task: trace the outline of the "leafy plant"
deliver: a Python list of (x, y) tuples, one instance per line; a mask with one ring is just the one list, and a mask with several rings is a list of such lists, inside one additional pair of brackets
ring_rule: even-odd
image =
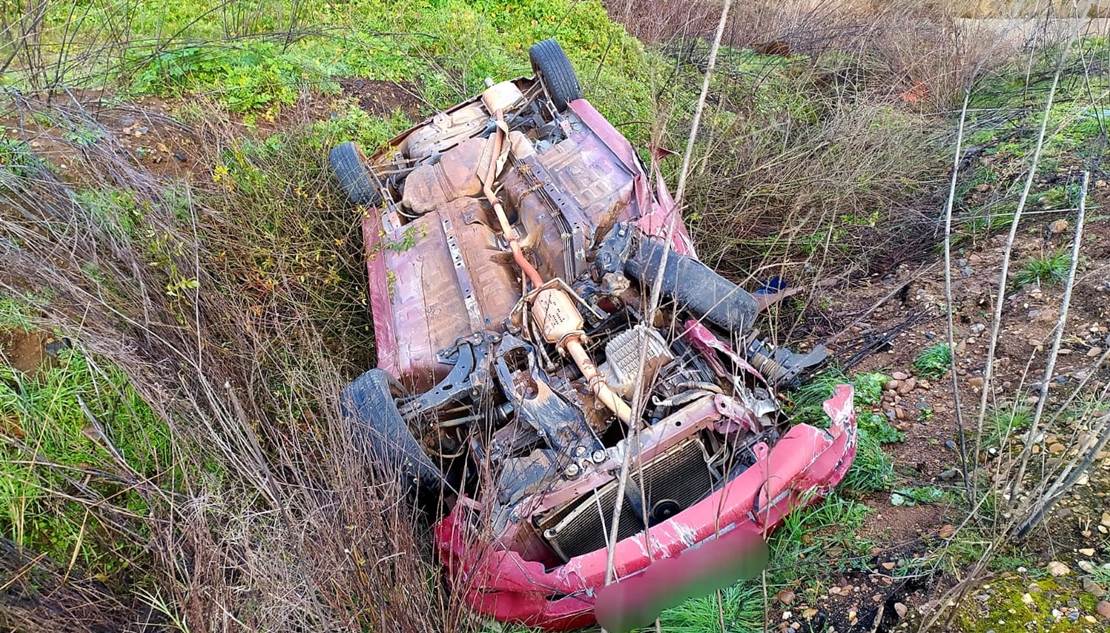
[(915, 359), (912, 364), (916, 372), (924, 378), (939, 378), (948, 373), (951, 365), (951, 348), (946, 344), (938, 344), (929, 347), (922, 351)]
[(10, 139), (0, 139), (0, 169), (4, 169), (18, 177), (29, 177), (39, 173), (46, 169), (46, 163), (39, 157), (22, 141)]
[(1062, 249), (1053, 254), (1036, 257), (1029, 262), (1015, 274), (1014, 281), (1015, 285), (1020, 286), (1031, 284), (1057, 285), (1066, 280), (1070, 266), (1070, 254)]
[[(108, 539), (109, 530), (127, 525), (124, 515), (145, 514), (145, 501), (128, 481), (137, 475), (156, 482), (175, 472), (169, 432), (134, 391), (124, 373), (113, 366), (100, 366), (78, 350), (62, 350), (55, 365), (45, 367), (36, 379), (6, 365), (0, 367), (0, 456), (0, 532), (20, 544), (46, 553), (56, 560), (76, 559), (101, 574), (120, 570), (121, 561), (140, 554)], [(75, 485), (78, 480), (83, 488), (95, 490), (104, 501), (103, 507), (85, 506), (60, 493)]]

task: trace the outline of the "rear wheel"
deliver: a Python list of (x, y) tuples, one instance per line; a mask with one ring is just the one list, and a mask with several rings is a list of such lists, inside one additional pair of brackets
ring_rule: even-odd
[(555, 108), (559, 112), (565, 111), (569, 102), (582, 98), (582, 91), (575, 72), (565, 53), (556, 40), (552, 39), (546, 39), (532, 46), (529, 52), (532, 67), (537, 77), (541, 79)]
[(407, 494), (413, 492), (422, 505), (434, 504), (439, 500), (444, 487), (444, 475), (424, 451), (399, 412), (394, 398), (401, 389), (395, 378), (381, 369), (372, 369), (348, 385), (342, 393), (341, 400), (344, 415), (352, 426), (355, 438), (363, 449), (368, 451), (388, 468), (399, 475)]
[(367, 166), (361, 151), (354, 142), (348, 141), (337, 146), (330, 151), (329, 158), (333, 171), (349, 200), (354, 204), (366, 206), (378, 206), (384, 199), (375, 184), (375, 180)]

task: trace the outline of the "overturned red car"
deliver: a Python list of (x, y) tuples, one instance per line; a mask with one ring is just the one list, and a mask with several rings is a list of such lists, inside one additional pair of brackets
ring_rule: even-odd
[(557, 630), (590, 625), (598, 589), (737, 530), (767, 535), (790, 511), (821, 498), (846, 474), (856, 451), (856, 431), (851, 388), (842, 385), (824, 406), (832, 422), (826, 429), (788, 423), (775, 395), (825, 359), (820, 347), (803, 356), (765, 343), (754, 328), (758, 312), (777, 296), (749, 293), (701, 263), (657, 169), (649, 170), (627, 140), (584, 99), (568, 57), (553, 39), (529, 50), (535, 77), (488, 84), (486, 91), (412, 128), (367, 156), (355, 143), (340, 144), (329, 155), (336, 176), (351, 201), (361, 207), (379, 366), (352, 382), (343, 393), (344, 410), (377, 463), (397, 474), (418, 503), (435, 517), (436, 544), (453, 586), (474, 609), (497, 618)]

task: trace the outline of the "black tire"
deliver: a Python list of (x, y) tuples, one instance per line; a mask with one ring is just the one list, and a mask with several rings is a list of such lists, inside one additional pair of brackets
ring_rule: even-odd
[(569, 102), (582, 98), (582, 91), (576, 74), (567, 56), (556, 40), (552, 39), (546, 39), (532, 46), (529, 51), (529, 55), (534, 73), (541, 79), (555, 108), (559, 112), (564, 112)]
[(381, 369), (372, 369), (348, 385), (341, 394), (341, 405), (344, 416), (352, 426), (355, 441), (359, 443), (359, 448), (366, 451), (401, 478), (406, 494), (415, 494), (422, 505), (433, 504), (440, 498), (444, 488), (444, 475), (424, 451), (398, 411), (394, 398), (394, 391), (400, 387), (393, 376)]
[(354, 142), (348, 141), (333, 148), (329, 154), (329, 158), (333, 171), (347, 196), (353, 204), (367, 206), (376, 206), (382, 203), (383, 198), (375, 184), (375, 180), (366, 165), (365, 160), (360, 149)]

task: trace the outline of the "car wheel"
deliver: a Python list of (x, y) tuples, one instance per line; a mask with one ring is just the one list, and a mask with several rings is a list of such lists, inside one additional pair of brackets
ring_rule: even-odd
[(383, 198), (376, 186), (374, 177), (366, 166), (365, 160), (360, 149), (354, 142), (348, 141), (337, 146), (331, 150), (329, 157), (332, 168), (348, 199), (354, 204), (368, 206), (377, 206), (382, 202)]
[(344, 416), (350, 423), (359, 448), (370, 452), (372, 456), (400, 477), (407, 493), (414, 494), (423, 504), (439, 499), (444, 487), (444, 475), (424, 451), (398, 410), (394, 397), (400, 386), (392, 375), (382, 369), (372, 369), (348, 385), (340, 396)]
[(542, 81), (555, 108), (559, 112), (565, 111), (569, 102), (582, 98), (582, 91), (575, 72), (565, 53), (556, 40), (552, 39), (546, 39), (532, 46), (529, 52), (532, 67), (534, 72)]

